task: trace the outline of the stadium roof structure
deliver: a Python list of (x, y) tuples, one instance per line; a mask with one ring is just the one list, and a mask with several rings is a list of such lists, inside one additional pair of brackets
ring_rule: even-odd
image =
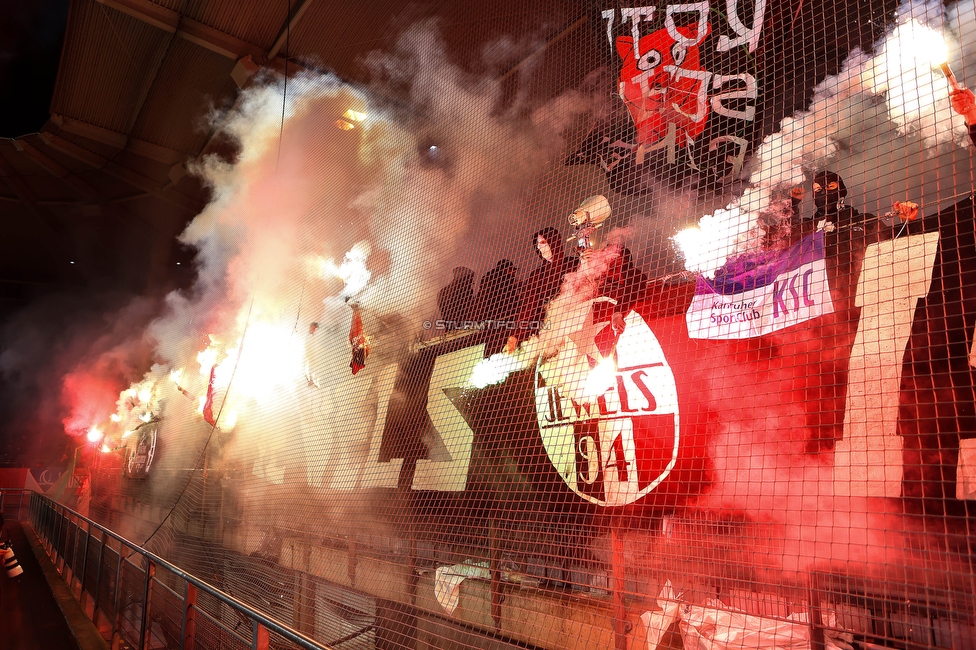
[[(0, 247), (0, 301), (5, 311), (20, 307), (39, 291), (92, 282), (94, 276), (137, 293), (171, 280), (177, 260), (188, 274), (192, 253), (181, 250), (175, 238), (208, 201), (208, 191), (188, 169), (211, 152), (233, 156), (233, 145), (219, 136), (219, 122), (208, 118), (231, 106), (259, 68), (267, 67), (291, 73), (303, 67), (331, 71), (352, 82), (367, 82), (362, 58), (368, 51), (390, 47), (405, 26), (435, 15), (448, 52), (463, 63), (478, 59), (485, 44), (501, 36), (534, 39), (533, 93), (550, 96), (580, 83), (586, 72), (580, 65), (563, 65), (587, 43), (600, 52), (604, 26), (597, 24), (599, 6), (573, 0), (438, 2), (422, 7), (406, 0), (356, 2), (229, 0), (72, 0), (48, 120), (38, 132), (0, 140), (0, 206), (7, 232)], [(889, 3), (858, 3), (863, 9), (848, 8), (843, 0), (795, 0), (767, 10), (776, 49), (790, 49), (794, 61), (777, 94), (781, 108), (767, 113), (767, 122), (802, 106), (812, 85), (856, 45), (870, 44), (880, 34)], [(813, 44), (799, 40), (806, 32), (835, 42)], [(836, 50), (836, 62), (822, 53)], [(508, 69), (516, 72), (525, 59)]]

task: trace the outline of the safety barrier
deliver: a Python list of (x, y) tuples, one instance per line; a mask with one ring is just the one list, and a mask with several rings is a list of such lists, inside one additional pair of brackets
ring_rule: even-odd
[(249, 648), (256, 650), (293, 647), (313, 650), (326, 650), (325, 646), (250, 607), (246, 604), (76, 512), (61, 505), (42, 495), (25, 490), (0, 490), (0, 510), (9, 519), (22, 519), (25, 512), (47, 553), (85, 611), (104, 637), (111, 640), (113, 649), (126, 647), (141, 650), (160, 648), (198, 649)]
[(23, 515), (29, 505), (31, 496), (34, 492), (24, 489), (14, 489), (0, 488), (0, 518), (5, 518), (8, 520), (23, 520)]

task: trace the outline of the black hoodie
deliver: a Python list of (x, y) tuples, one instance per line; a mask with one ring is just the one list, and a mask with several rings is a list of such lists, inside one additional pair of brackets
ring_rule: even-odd
[(544, 318), (549, 301), (559, 293), (563, 278), (568, 273), (576, 272), (580, 259), (576, 256), (566, 256), (563, 250), (562, 238), (556, 228), (546, 227), (532, 235), (532, 246), (541, 258), (536, 241), (540, 236), (548, 243), (552, 252), (552, 261), (547, 261), (543, 258), (542, 264), (532, 271), (522, 286), (521, 308), (518, 327), (513, 335), (520, 341), (524, 340), (537, 333)]

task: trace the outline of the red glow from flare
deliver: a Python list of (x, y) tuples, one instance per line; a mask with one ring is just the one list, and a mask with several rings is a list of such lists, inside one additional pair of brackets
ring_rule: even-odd
[(65, 432), (75, 437), (87, 434), (93, 423), (106, 421), (112, 413), (116, 412), (116, 404), (119, 389), (116, 383), (110, 380), (97, 377), (85, 372), (72, 372), (63, 379), (61, 398), (63, 404), (69, 411), (69, 415), (62, 420)]

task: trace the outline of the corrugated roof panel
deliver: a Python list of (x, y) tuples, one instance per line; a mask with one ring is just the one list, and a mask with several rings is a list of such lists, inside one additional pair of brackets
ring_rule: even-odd
[[(267, 50), (273, 43), (281, 27), (285, 24), (288, 11), (286, 2), (268, 2), (268, 0), (190, 0), (187, 4), (184, 15), (223, 32)], [(296, 3), (292, 0), (291, 5)]]
[(177, 39), (168, 53), (131, 135), (161, 146), (192, 154), (197, 153), (207, 139), (207, 129), (200, 127), (210, 105), (220, 105), (227, 98), (233, 96), (236, 86), (230, 76), (235, 62), (185, 40)]
[(139, 104), (144, 85), (153, 76), (158, 60), (173, 35), (92, 0), (80, 0), (71, 3), (61, 63), (51, 105), (51, 111), (114, 131), (125, 132)]

